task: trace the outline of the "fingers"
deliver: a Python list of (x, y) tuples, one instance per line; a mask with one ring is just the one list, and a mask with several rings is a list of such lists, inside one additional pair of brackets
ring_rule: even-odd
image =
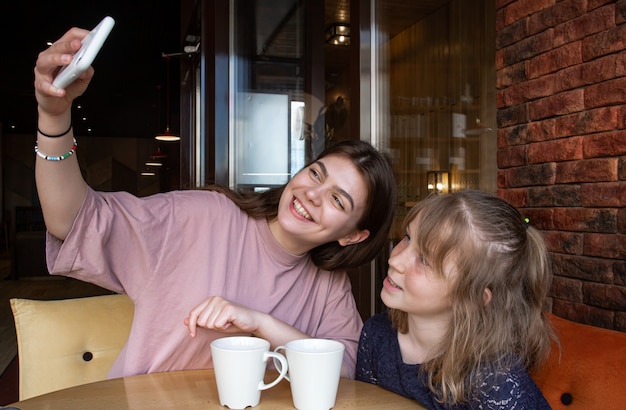
[(184, 322), (187, 327), (190, 334), (194, 338), (197, 334), (197, 328), (198, 326), (223, 332), (235, 327), (234, 323), (237, 319), (237, 315), (240, 307), (233, 303), (220, 297), (213, 297), (194, 308)]
[(47, 50), (59, 54), (73, 54), (80, 49), (82, 39), (88, 35), (90, 31), (83, 29), (74, 27), (66, 32), (63, 36), (53, 43)]
[(51, 76), (58, 71), (59, 67), (69, 64), (72, 60), (73, 56), (81, 47), (81, 40), (90, 32), (82, 29), (74, 28), (67, 32), (59, 39), (47, 48), (39, 53), (36, 64), (36, 74), (47, 75)]
[(69, 108), (73, 99), (80, 95), (84, 92), (93, 76), (94, 72), (91, 67), (77, 80), (66, 89), (58, 88), (52, 85), (55, 77), (61, 67), (71, 63), (74, 53), (80, 49), (82, 39), (89, 34), (88, 30), (76, 28), (72, 28), (64, 34), (61, 38), (54, 42), (51, 46), (39, 53), (34, 70), (34, 87), (36, 96), (40, 109), (53, 115), (57, 115)]
[(70, 63), (72, 59), (72, 55), (70, 54), (56, 53), (52, 52), (52, 45), (50, 48), (40, 53), (36, 62), (34, 70), (34, 79), (35, 91), (54, 96), (59, 96), (61, 97), (65, 95), (65, 91), (52, 86), (52, 82), (60, 66), (66, 65)]
[(201, 313), (204, 308), (203, 306), (208, 302), (204, 302), (199, 305), (191, 311), (188, 317), (183, 321), (188, 328), (190, 334), (192, 338), (196, 336), (196, 328), (199, 314)]
[(219, 297), (216, 297), (209, 299), (206, 308), (201, 311), (198, 317), (198, 322), (201, 326), (219, 331), (223, 331), (229, 328), (236, 317), (235, 307), (231, 302)]

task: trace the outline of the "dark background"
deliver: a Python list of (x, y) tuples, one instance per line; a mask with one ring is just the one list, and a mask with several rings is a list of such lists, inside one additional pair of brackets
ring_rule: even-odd
[[(168, 121), (165, 102), (166, 92), (167, 63), (162, 54), (183, 51), (180, 36), (180, 2), (175, 0), (137, 0), (99, 2), (89, 1), (42, 1), (4, 0), (0, 6), (0, 37), (2, 57), (0, 67), (0, 118), (4, 133), (34, 133), (36, 126), (36, 104), (33, 88), (33, 70), (38, 53), (47, 47), (46, 42), (55, 41), (73, 26), (90, 29), (96, 26), (105, 15), (115, 18), (116, 24), (93, 64), (95, 76), (85, 94), (75, 101), (73, 118), (76, 134), (84, 135), (143, 138), (152, 138), (156, 132), (165, 128)], [(177, 59), (170, 61), (170, 112), (178, 114), (178, 72)], [(78, 103), (83, 107), (81, 112), (76, 111)]]

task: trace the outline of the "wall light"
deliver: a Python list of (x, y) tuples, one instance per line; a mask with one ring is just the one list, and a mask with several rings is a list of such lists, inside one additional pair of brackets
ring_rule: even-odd
[(439, 194), (441, 193), (445, 194), (450, 192), (449, 179), (449, 171), (434, 170), (436, 171), (427, 171), (427, 188), (429, 193)]
[(475, 123), (476, 121), (476, 126), (472, 128), (463, 129), (462, 132), (464, 135), (471, 136), (481, 135), (483, 134), (492, 132), (493, 130), (492, 128), (481, 125), (481, 121), (480, 118), (476, 118)]
[(326, 33), (326, 42), (330, 44), (339, 45), (350, 45), (350, 25), (347, 23), (335, 23), (327, 28)]

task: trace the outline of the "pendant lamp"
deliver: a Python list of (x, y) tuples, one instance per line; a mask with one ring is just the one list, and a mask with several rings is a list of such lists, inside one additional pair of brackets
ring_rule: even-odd
[(167, 121), (166, 125), (166, 129), (155, 136), (155, 140), (156, 139), (160, 141), (170, 142), (179, 141), (181, 137), (177, 135), (170, 131), (170, 58), (168, 55), (166, 58), (166, 117)]
[(160, 145), (158, 148), (157, 146), (157, 151), (150, 155), (148, 161), (145, 162), (145, 165), (149, 167), (159, 167), (163, 166), (163, 162), (167, 157), (167, 155), (160, 150)]

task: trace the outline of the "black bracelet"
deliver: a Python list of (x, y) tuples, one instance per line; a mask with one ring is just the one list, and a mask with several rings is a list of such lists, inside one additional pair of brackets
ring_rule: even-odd
[(43, 132), (37, 126), (37, 132), (42, 135), (49, 138), (58, 138), (66, 135), (70, 132), (72, 128), (72, 124), (70, 124), (69, 128), (64, 132), (62, 133), (57, 135), (53, 135), (47, 134)]

